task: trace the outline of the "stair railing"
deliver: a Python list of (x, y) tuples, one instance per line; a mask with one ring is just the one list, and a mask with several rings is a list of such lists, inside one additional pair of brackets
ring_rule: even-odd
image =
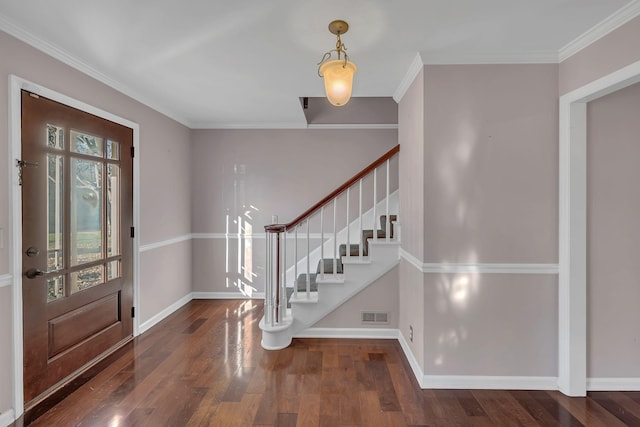
[(400, 151), (400, 144), (396, 146), (380, 157), (290, 222), (285, 224), (276, 223), (265, 226), (266, 238), (265, 299), (265, 325), (275, 327), (286, 323), (287, 303), (286, 278), (287, 274), (287, 233), (293, 233), (293, 295), (295, 299), (300, 299), (298, 292), (298, 270), (299, 266), (298, 247), (299, 230), (306, 234), (306, 275), (304, 299), (311, 302), (311, 267), (310, 263), (311, 245), (310, 222), (315, 215), (319, 215), (320, 241), (320, 264), (319, 281), (325, 280), (325, 208), (331, 206), (333, 213), (332, 226), (333, 243), (331, 249), (333, 253), (332, 278), (337, 278), (338, 241), (337, 224), (337, 205), (339, 197), (346, 193), (346, 258), (351, 259), (351, 222), (350, 210), (352, 191), (357, 191), (358, 203), (358, 216), (359, 242), (358, 259), (363, 260), (363, 231), (365, 226), (363, 216), (363, 180), (373, 174), (373, 214), (371, 220), (374, 240), (378, 241), (377, 213), (378, 169), (385, 164), (386, 181), (385, 226), (385, 240), (390, 241), (392, 232), (390, 209), (390, 161)]

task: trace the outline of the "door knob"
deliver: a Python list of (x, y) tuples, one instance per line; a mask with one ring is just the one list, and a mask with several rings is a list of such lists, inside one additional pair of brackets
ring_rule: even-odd
[(38, 269), (32, 268), (28, 270), (27, 270), (25, 274), (27, 278), (32, 279), (33, 279), (38, 276), (43, 276), (44, 274), (44, 272)]

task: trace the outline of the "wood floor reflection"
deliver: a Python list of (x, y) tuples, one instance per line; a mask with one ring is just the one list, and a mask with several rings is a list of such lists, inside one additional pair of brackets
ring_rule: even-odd
[(267, 352), (261, 348), (258, 323), (262, 316), (261, 301), (194, 300), (113, 355), (100, 369), (85, 377), (82, 385), (33, 421), (32, 426), (381, 426), (640, 426), (640, 392), (592, 393), (586, 398), (568, 398), (557, 391), (420, 390), (398, 342), (394, 340), (366, 340), (296, 339), (288, 349)]

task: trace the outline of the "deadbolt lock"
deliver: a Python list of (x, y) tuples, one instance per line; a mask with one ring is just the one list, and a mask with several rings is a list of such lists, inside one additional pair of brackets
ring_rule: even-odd
[(29, 247), (26, 252), (26, 255), (29, 257), (34, 257), (38, 255), (39, 254), (39, 250), (35, 247)]

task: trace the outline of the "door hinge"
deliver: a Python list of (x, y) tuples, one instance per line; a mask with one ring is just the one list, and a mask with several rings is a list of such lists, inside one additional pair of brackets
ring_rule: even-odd
[(131, 317), (134, 318), (135, 318), (135, 307), (131, 307)]
[(134, 229), (135, 231), (134, 227), (131, 227), (130, 230), (130, 237), (133, 238), (135, 237), (135, 233)]
[(130, 149), (131, 157), (134, 158), (135, 156), (135, 147), (132, 146)]

